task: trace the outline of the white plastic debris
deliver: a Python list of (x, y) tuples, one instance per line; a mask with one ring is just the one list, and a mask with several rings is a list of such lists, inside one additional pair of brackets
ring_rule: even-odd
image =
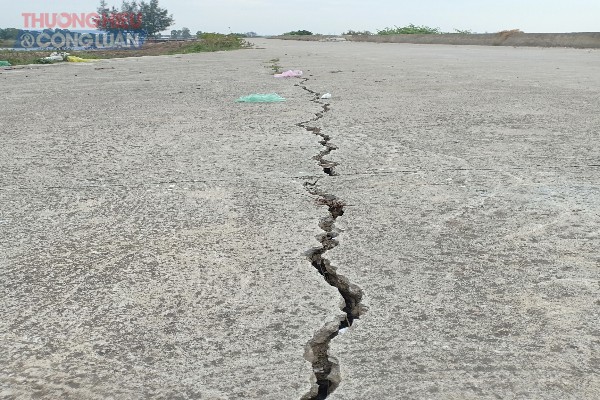
[(50, 56), (42, 58), (42, 59), (50, 61), (64, 61), (69, 54), (69, 53), (64, 52), (58, 53), (60, 52), (52, 52)]
[(348, 328), (343, 328), (339, 330), (339, 334), (341, 335), (345, 334), (348, 330)]
[(329, 93), (326, 93), (322, 95), (321, 98), (322, 99), (329, 99), (333, 96)]

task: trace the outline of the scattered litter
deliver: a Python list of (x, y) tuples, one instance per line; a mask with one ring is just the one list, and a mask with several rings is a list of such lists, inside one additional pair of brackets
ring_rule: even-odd
[(348, 330), (348, 328), (343, 328), (339, 330), (339, 334), (341, 335), (345, 334)]
[(270, 94), (252, 94), (247, 96), (243, 96), (236, 100), (236, 102), (257, 103), (263, 103), (284, 102), (285, 98), (282, 97), (275, 93)]
[(329, 99), (333, 96), (329, 93), (326, 93), (322, 95), (321, 98), (322, 99)]
[(12, 65), (7, 61), (1, 61), (0, 59), (0, 67), (7, 67)]
[(346, 38), (342, 37), (329, 37), (319, 40), (321, 42), (340, 42), (347, 41)]
[(93, 60), (85, 59), (75, 56), (67, 56), (66, 59), (69, 62), (89, 62)]
[(52, 61), (62, 61), (65, 59), (61, 56), (58, 55), (54, 56), (53, 55), (46, 57), (42, 58), (43, 60)]
[(50, 56), (42, 58), (41, 59), (41, 60), (52, 61), (64, 61), (69, 55), (69, 53), (64, 52), (60, 53), (56, 52), (52, 52)]
[(277, 78), (296, 77), (301, 77), (303, 74), (303, 72), (299, 70), (289, 70), (280, 74), (276, 74), (273, 76)]

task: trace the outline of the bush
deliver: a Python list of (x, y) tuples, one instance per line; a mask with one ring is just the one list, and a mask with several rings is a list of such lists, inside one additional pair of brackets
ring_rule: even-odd
[(418, 26), (411, 24), (404, 27), (384, 28), (383, 30), (377, 30), (377, 35), (384, 35), (407, 34), (440, 34), (442, 33), (439, 28), (433, 28), (426, 26)]
[(296, 30), (298, 31), (293, 31), (282, 34), (286, 36), (291, 35), (313, 35), (313, 33), (309, 31), (305, 30)]
[(505, 30), (501, 31), (496, 34), (497, 38), (498, 38), (494, 44), (496, 45), (500, 45), (510, 37), (516, 34), (518, 34), (525, 33), (519, 29), (514, 29), (510, 30)]
[(201, 33), (199, 41), (189, 45), (185, 49), (186, 52), (203, 52), (239, 49), (250, 45), (243, 39), (238, 37), (234, 34), (227, 35), (216, 33)]
[(358, 35), (373, 35), (373, 33), (369, 31), (359, 31), (349, 30), (341, 35), (351, 35), (353, 36)]
[(35, 59), (34, 62), (36, 64), (53, 64), (57, 61), (52, 60), (48, 60), (44, 58), (38, 58), (40, 59)]
[(19, 34), (20, 30), (15, 28), (11, 28), (1, 29), (0, 27), (0, 40), (5, 40), (7, 41), (12, 40), (16, 40)]
[(505, 30), (498, 32), (499, 35), (508, 37), (513, 35), (516, 34), (525, 33), (519, 29), (513, 29), (511, 30)]

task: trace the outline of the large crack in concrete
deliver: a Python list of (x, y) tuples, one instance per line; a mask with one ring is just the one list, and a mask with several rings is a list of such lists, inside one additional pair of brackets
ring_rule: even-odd
[(311, 101), (322, 106), (323, 111), (315, 113), (315, 117), (308, 121), (298, 123), (297, 126), (301, 127), (321, 138), (319, 143), (325, 148), (313, 157), (322, 168), (324, 173), (330, 176), (334, 176), (335, 172), (334, 169), (337, 164), (324, 158), (333, 151), (337, 149), (337, 147), (331, 143), (331, 137), (323, 133), (320, 127), (309, 126), (310, 124), (323, 118), (326, 112), (330, 111), (330, 107), (328, 103), (324, 103), (320, 101), (320, 94), (310, 89), (302, 83), (308, 82), (308, 78), (304, 78), (301, 84), (296, 85), (313, 95), (314, 97)]
[[(343, 276), (337, 273), (336, 269), (324, 255), (339, 244), (336, 238), (340, 232), (335, 226), (335, 220), (344, 214), (346, 205), (341, 199), (317, 189), (318, 178), (315, 182), (305, 182), (304, 187), (312, 195), (316, 197), (317, 204), (328, 207), (328, 215), (320, 220), (319, 226), (325, 233), (316, 236), (322, 246), (310, 249), (307, 253), (308, 258), (312, 265), (326, 281), (330, 285), (338, 289), (343, 301), (340, 307), (345, 314), (342, 319), (327, 324), (316, 332), (307, 345), (304, 357), (312, 364), (314, 374), (313, 385), (308, 393), (301, 400), (323, 400), (336, 390), (341, 381), (340, 367), (336, 358), (329, 354), (329, 347), (332, 340), (339, 334), (351, 326), (368, 309), (361, 303), (363, 294), (361, 289)], [(325, 148), (313, 157), (326, 175), (335, 176), (335, 168), (338, 164), (324, 158), (338, 148), (331, 143), (331, 137), (323, 133), (321, 129), (311, 124), (323, 118), (330, 109), (329, 103), (320, 102), (320, 94), (308, 88), (305, 84), (309, 79), (305, 78), (297, 85), (315, 97), (311, 101), (322, 106), (323, 111), (315, 113), (315, 117), (308, 121), (297, 123), (298, 126), (320, 137), (320, 144)]]

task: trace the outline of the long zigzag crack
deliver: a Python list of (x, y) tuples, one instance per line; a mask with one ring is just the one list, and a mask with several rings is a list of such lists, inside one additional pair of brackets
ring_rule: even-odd
[[(305, 182), (304, 187), (309, 193), (317, 198), (316, 203), (328, 207), (329, 215), (321, 219), (319, 227), (325, 232), (317, 237), (322, 246), (308, 250), (307, 255), (312, 265), (330, 286), (337, 288), (344, 301), (341, 308), (345, 315), (341, 320), (329, 323), (316, 332), (312, 340), (307, 344), (305, 358), (312, 363), (314, 375), (316, 381), (309, 393), (303, 396), (301, 400), (323, 400), (336, 390), (342, 380), (338, 361), (329, 354), (330, 343), (341, 331), (351, 326), (368, 309), (361, 303), (363, 295), (362, 290), (343, 276), (338, 274), (328, 259), (324, 257), (325, 253), (338, 245), (336, 238), (340, 232), (335, 226), (335, 220), (344, 214), (346, 205), (343, 201), (334, 196), (321, 191), (316, 188), (317, 182)], [(308, 121), (297, 123), (298, 126), (320, 137), (320, 144), (325, 148), (313, 157), (327, 176), (335, 176), (335, 168), (338, 164), (324, 158), (338, 148), (331, 143), (331, 137), (323, 133), (321, 129), (310, 125), (321, 119), (330, 109), (330, 105), (320, 101), (319, 93), (315, 92), (304, 85), (309, 79), (305, 77), (302, 82), (296, 85), (315, 96), (312, 101), (322, 106), (323, 111), (315, 113), (315, 117)]]

